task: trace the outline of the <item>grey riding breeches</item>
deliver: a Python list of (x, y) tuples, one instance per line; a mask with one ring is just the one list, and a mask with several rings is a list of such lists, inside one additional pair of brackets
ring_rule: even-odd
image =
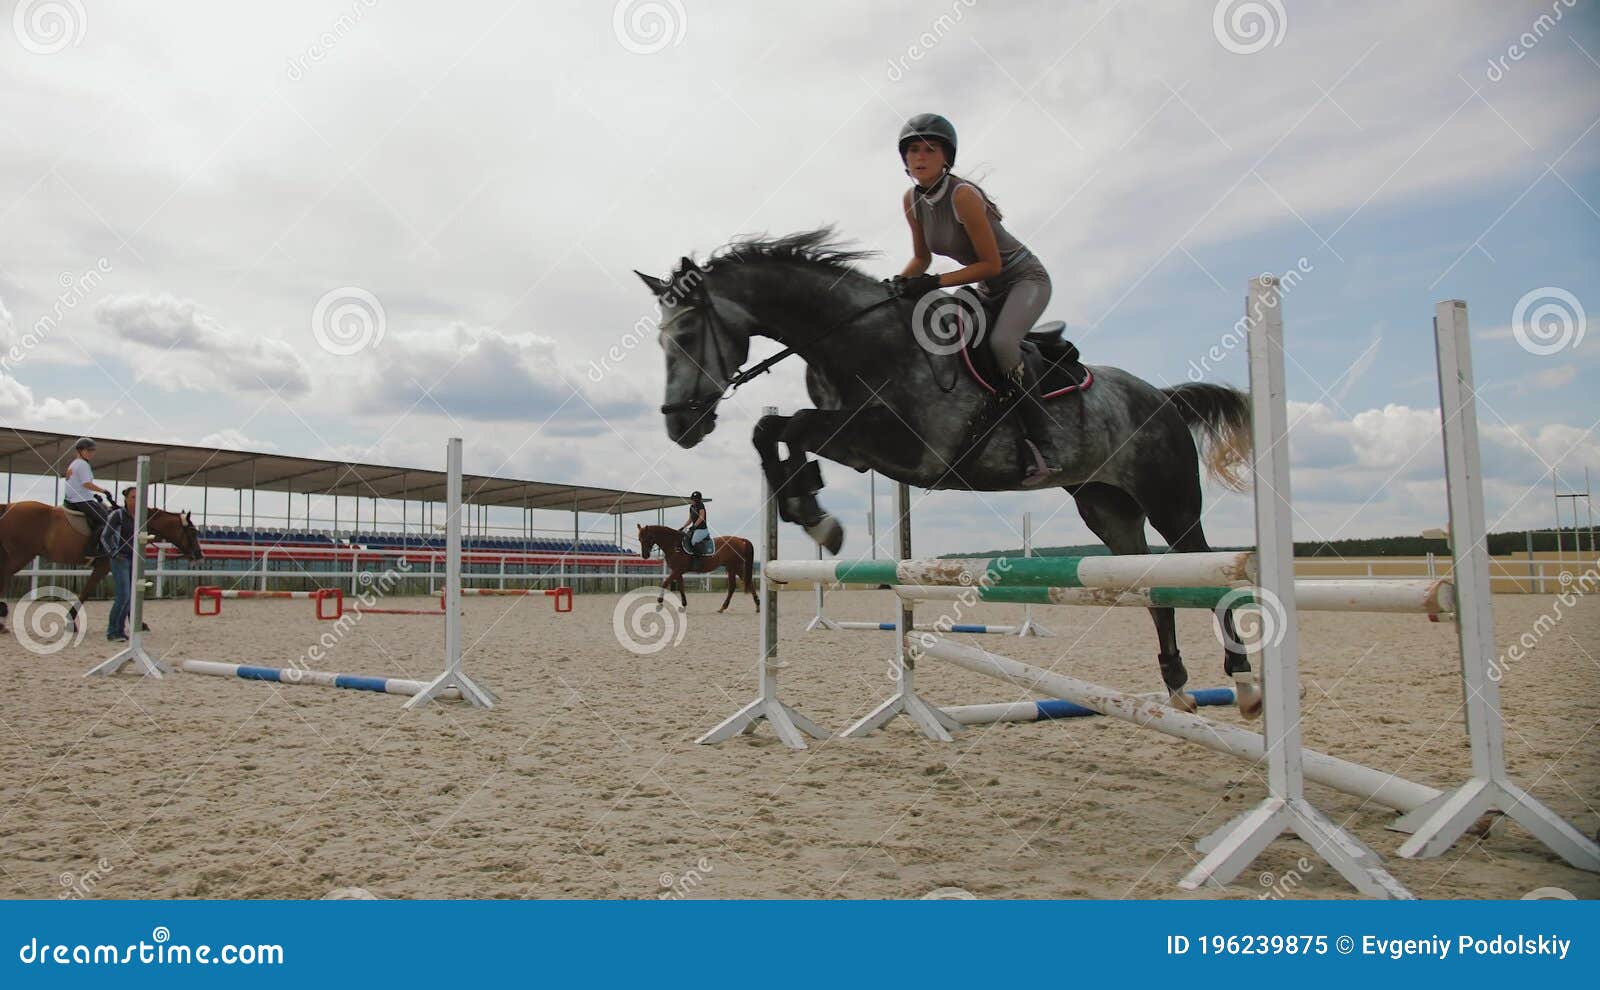
[(1000, 309), (987, 329), (989, 349), (1002, 373), (1007, 373), (1021, 362), (1020, 343), (1037, 323), (1051, 297), (1052, 285), (1047, 271), (1036, 258), (1031, 258), (1013, 272), (1006, 273), (1005, 281), (990, 280), (980, 284), (977, 290), (991, 312), (997, 303)]

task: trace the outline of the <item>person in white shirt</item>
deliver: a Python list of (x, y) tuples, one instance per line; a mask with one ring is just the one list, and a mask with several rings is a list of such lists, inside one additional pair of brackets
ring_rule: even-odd
[(66, 485), (63, 503), (66, 508), (78, 511), (84, 514), (90, 525), (89, 555), (94, 557), (98, 548), (98, 533), (106, 521), (108, 510), (107, 506), (96, 498), (96, 494), (110, 496), (111, 492), (93, 481), (92, 461), (95, 454), (96, 444), (91, 438), (82, 437), (75, 444), (75, 456), (64, 474)]

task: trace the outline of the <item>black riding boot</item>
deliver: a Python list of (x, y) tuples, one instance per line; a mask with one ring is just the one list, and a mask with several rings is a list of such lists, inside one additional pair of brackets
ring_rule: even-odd
[(1023, 487), (1036, 487), (1046, 484), (1059, 468), (1051, 438), (1053, 423), (1043, 407), (1039, 394), (1039, 378), (1032, 364), (1025, 357), (1007, 376), (1007, 389), (1001, 400), (1009, 405), (1014, 404), (1021, 415), (1024, 443)]

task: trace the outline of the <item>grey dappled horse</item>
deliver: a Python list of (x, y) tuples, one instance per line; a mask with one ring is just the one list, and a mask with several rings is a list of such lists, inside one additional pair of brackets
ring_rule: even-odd
[[(813, 408), (760, 419), (752, 436), (785, 521), (797, 523), (832, 553), (843, 545), (843, 527), (817, 503), (821, 472), (808, 453), (921, 488), (984, 491), (1022, 490), (1021, 433), (1015, 424), (986, 414), (992, 397), (963, 369), (960, 355), (925, 347), (911, 328), (912, 301), (891, 299), (884, 285), (853, 266), (865, 253), (843, 250), (825, 229), (778, 238), (740, 241), (719, 250), (702, 267), (686, 257), (668, 281), (640, 274), (664, 309), (660, 338), (666, 357), (665, 417), (668, 436), (691, 449), (715, 428), (717, 402), (789, 352), (743, 371), (752, 334), (772, 338), (801, 357)], [(1083, 522), (1116, 554), (1148, 554), (1145, 521), (1178, 553), (1209, 550), (1201, 524), (1200, 453), (1213, 477), (1237, 489), (1249, 455), (1249, 398), (1238, 389), (1194, 382), (1160, 389), (1119, 368), (1095, 365), (1090, 389), (1045, 403), (1053, 425), (1055, 483), (1072, 495)], [(1150, 608), (1158, 635), (1160, 671), (1174, 706), (1194, 710), (1181, 691), (1189, 678), (1178, 648), (1172, 608)], [(1230, 645), (1223, 668), (1234, 680), (1241, 713), (1258, 714), (1261, 700), (1248, 658)], [(1240, 643), (1230, 609), (1219, 615), (1229, 644)], [(987, 436), (967, 451), (974, 426)]]

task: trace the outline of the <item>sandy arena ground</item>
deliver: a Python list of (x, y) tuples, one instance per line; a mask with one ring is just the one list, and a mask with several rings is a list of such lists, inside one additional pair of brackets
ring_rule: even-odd
[[(994, 898), (1248, 898), (1291, 888), (1290, 897), (1346, 898), (1354, 893), (1298, 840), (1280, 840), (1229, 888), (1187, 896), (1175, 884), (1193, 863), (1192, 842), (1263, 795), (1264, 777), (1235, 760), (1106, 718), (970, 729), (953, 746), (927, 743), (902, 720), (869, 740), (825, 742), (796, 755), (765, 730), (713, 748), (692, 741), (753, 696), (757, 618), (748, 595), (717, 616), (720, 595), (691, 594), (683, 642), (647, 656), (626, 651), (611, 631), (616, 596), (578, 596), (575, 614), (553, 615), (549, 599), (473, 599), (466, 604), (467, 670), (499, 695), (493, 712), (446, 704), (407, 714), (401, 697), (187, 675), (84, 681), (83, 671), (110, 652), (102, 636), (105, 603), (92, 603), (93, 632), (82, 644), (45, 657), (26, 651), (9, 632), (0, 642), (10, 688), (0, 698), (0, 897), (53, 898), (74, 889), (103, 898), (320, 898), (335, 888), (360, 887), (386, 898), (654, 898), (671, 891), (712, 898), (916, 898), (947, 886)], [(1453, 627), (1410, 616), (1311, 614), (1302, 616), (1307, 744), (1441, 787), (1461, 781), (1468, 770)], [(1590, 597), (1563, 619), (1503, 681), (1511, 775), (1589, 835), (1600, 823), (1600, 600)], [(1540, 886), (1600, 897), (1600, 878), (1566, 867), (1509, 821), (1431, 861), (1401, 861), (1383, 810), (1308, 784), (1314, 802), (1385, 856), (1393, 873), (1422, 898), (1517, 898)], [(785, 698), (831, 730), (847, 725), (887, 695), (889, 633), (802, 634), (812, 596), (782, 594)], [(186, 600), (149, 606), (153, 649), (174, 656), (281, 665), (295, 660), (323, 630), (307, 601), (226, 601), (222, 618), (195, 619)], [(1132, 691), (1158, 688), (1153, 631), (1141, 610), (1036, 608), (1057, 639), (958, 638)], [(440, 669), (441, 618), (366, 616), (321, 669), (424, 679)], [(929, 661), (920, 680), (926, 697), (944, 703), (1017, 700), (1014, 688)], [(1220, 655), (1205, 615), (1189, 612), (1179, 619), (1195, 687), (1220, 685)], [(1544, 596), (1497, 597), (1500, 644), (1507, 646), (1551, 606)], [(887, 592), (830, 595), (836, 618), (888, 618)], [(1020, 606), (981, 605), (976, 621), (1015, 622)]]

